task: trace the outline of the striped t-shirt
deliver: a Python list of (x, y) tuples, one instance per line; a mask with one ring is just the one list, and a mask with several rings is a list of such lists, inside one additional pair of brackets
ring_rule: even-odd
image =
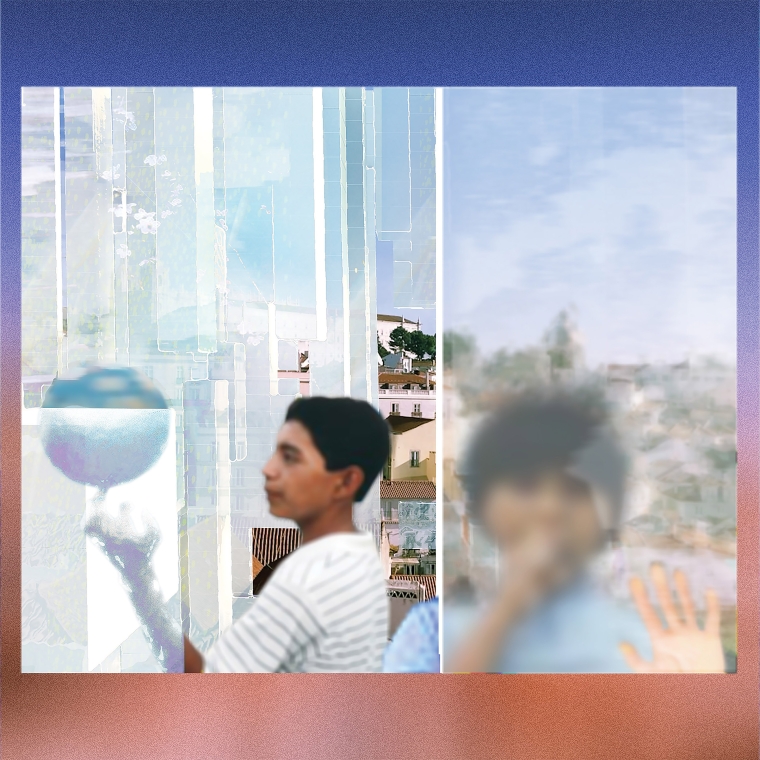
[(249, 611), (222, 635), (206, 656), (204, 671), (226, 673), (257, 672), (381, 672), (384, 647), (387, 643), (388, 605), (383, 569), (372, 536), (360, 532), (331, 534), (303, 545), (284, 560), (267, 583)]

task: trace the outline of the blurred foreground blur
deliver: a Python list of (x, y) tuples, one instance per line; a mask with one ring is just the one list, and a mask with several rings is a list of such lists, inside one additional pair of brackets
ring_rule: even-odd
[[(519, 390), (481, 404), (454, 473), (448, 465), (445, 505), (444, 672), (711, 672), (735, 669), (735, 558), (719, 541), (692, 542), (682, 512), (671, 510), (652, 499), (640, 515), (631, 519), (632, 485), (646, 460), (619, 431), (630, 420), (619, 414), (598, 385), (587, 383), (564, 387), (549, 384), (542, 390)], [(454, 419), (445, 423), (461, 432)]]
[[(728, 669), (735, 667), (736, 641), (736, 94), (729, 88), (483, 88), (447, 90), (444, 165), (443, 349), (444, 581), (442, 589), (444, 670), (466, 666), (508, 672), (626, 672), (645, 669), (619, 641), (629, 641), (655, 670), (686, 672), (716, 667), (714, 627), (719, 614), (719, 634)], [(552, 401), (543, 412), (523, 394), (539, 390)], [(460, 646), (469, 647), (469, 662), (451, 660)], [(624, 455), (624, 470), (604, 456), (614, 451)]]

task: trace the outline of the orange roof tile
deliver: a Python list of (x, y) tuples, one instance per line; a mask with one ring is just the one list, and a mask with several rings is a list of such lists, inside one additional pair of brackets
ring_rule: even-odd
[(400, 481), (382, 480), (380, 486), (380, 495), (381, 499), (407, 499), (434, 500), (436, 497), (436, 484), (430, 481)]
[[(381, 372), (378, 377), (378, 381), (380, 385), (386, 384), (401, 385), (413, 384), (422, 385), (426, 385), (427, 379), (424, 374), (420, 375), (403, 373)], [(434, 385), (435, 381), (431, 378), (429, 384)]]

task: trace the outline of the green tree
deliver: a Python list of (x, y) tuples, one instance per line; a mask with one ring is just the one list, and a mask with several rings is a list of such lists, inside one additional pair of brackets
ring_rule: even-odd
[(444, 332), (443, 343), (443, 360), (445, 368), (464, 368), (471, 364), (477, 356), (477, 347), (475, 339), (471, 336), (452, 331)]
[(391, 353), (385, 347), (382, 343), (378, 333), (377, 340), (378, 352), (381, 358), (383, 359)]
[(429, 340), (430, 336), (425, 335), (423, 332), (418, 330), (409, 333), (409, 337), (408, 341), (407, 350), (419, 360), (423, 359), (428, 352), (430, 340)]
[(409, 344), (411, 333), (401, 326), (399, 326), (390, 333), (389, 340), (389, 346), (397, 352), (409, 350)]
[(524, 387), (530, 387), (541, 384), (544, 380), (541, 368), (542, 351), (534, 349), (524, 349), (511, 354), (504, 348), (498, 350), (485, 360), (482, 369), (482, 374), (486, 385), (490, 386), (514, 389)]
[(551, 362), (552, 369), (571, 369), (575, 367), (578, 348), (576, 344), (575, 337), (577, 330), (574, 317), (570, 310), (563, 309), (554, 319), (544, 335), (544, 343)]
[(427, 348), (427, 353), (434, 362), (436, 358), (436, 349), (437, 345), (436, 340), (436, 335), (434, 334), (432, 335), (427, 335), (426, 337), (428, 345)]
[(708, 449), (705, 453), (707, 458), (711, 461), (715, 468), (719, 470), (728, 470), (737, 465), (736, 450), (726, 451), (715, 449)]

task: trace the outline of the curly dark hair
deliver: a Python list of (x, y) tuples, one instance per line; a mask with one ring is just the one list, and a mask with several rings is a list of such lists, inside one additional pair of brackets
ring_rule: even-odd
[[(596, 441), (609, 424), (608, 411), (600, 395), (591, 388), (570, 391), (544, 390), (523, 393), (500, 405), (484, 422), (474, 437), (463, 463), (462, 478), (467, 497), (468, 513), (477, 520), (485, 494), (497, 482), (531, 479), (549, 472), (564, 470), (573, 464), (576, 455)], [(588, 484), (599, 486), (612, 499), (614, 512), (619, 512), (626, 473), (626, 459), (617, 441), (606, 432), (602, 454), (596, 453), (596, 482)]]

